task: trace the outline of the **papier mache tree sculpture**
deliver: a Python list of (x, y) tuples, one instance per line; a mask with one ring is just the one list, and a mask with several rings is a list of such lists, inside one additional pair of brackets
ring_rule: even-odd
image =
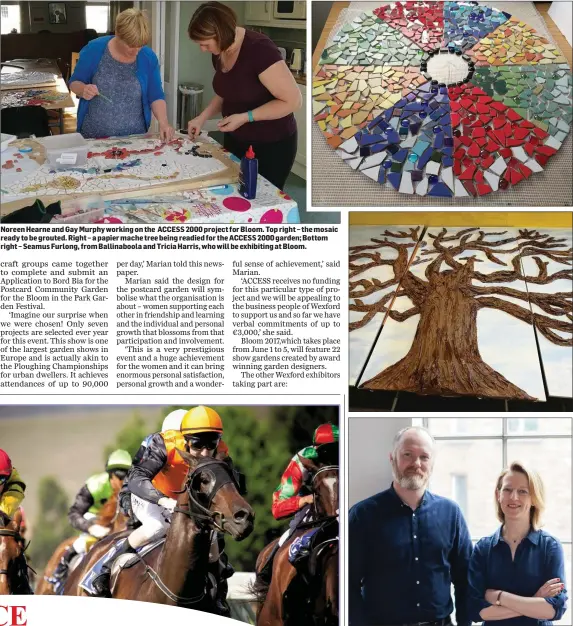
[[(385, 230), (380, 238), (372, 238), (372, 245), (350, 247), (350, 298), (355, 300), (349, 310), (364, 313), (362, 318), (350, 324), (351, 332), (364, 326), (378, 313), (384, 313), (396, 322), (403, 322), (416, 315), (420, 316), (414, 339), (408, 352), (403, 358), (360, 384), (360, 388), (416, 392), (420, 394), (461, 395), (532, 400), (531, 396), (483, 361), (478, 344), (478, 312), (484, 308), (498, 309), (527, 324), (534, 324), (537, 331), (554, 344), (561, 346), (573, 346), (572, 292), (532, 293), (525, 284), (544, 285), (563, 279), (572, 279), (572, 252), (568, 242), (534, 230), (520, 230), (506, 236), (507, 232), (485, 232), (477, 228), (468, 228), (452, 233), (445, 228), (435, 235), (430, 232), (418, 246), (417, 254), (412, 257), (419, 235), (419, 228), (411, 228), (410, 232)], [(364, 270), (381, 265), (391, 265), (395, 277), (387, 281), (359, 279)], [(538, 269), (537, 275), (524, 275), (521, 260), (531, 255)], [(374, 303), (364, 304), (361, 298), (393, 286), (398, 285)], [(492, 263), (504, 268), (488, 273), (480, 272), (479, 264), (483, 255)], [(412, 307), (398, 311), (393, 304), (400, 298), (409, 298)], [(396, 259), (383, 259), (379, 251), (389, 247), (398, 251)], [(547, 271), (550, 259), (564, 268), (551, 272)], [(425, 266), (423, 273), (417, 270), (417, 277), (411, 269), (415, 266)], [(387, 240), (391, 237), (404, 239), (403, 244)], [(533, 312), (530, 305), (536, 305), (544, 314)], [(384, 329), (379, 339), (384, 342)]]

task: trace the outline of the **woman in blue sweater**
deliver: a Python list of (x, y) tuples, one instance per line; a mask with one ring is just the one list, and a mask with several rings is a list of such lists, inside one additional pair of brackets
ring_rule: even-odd
[(503, 525), (492, 535), (481, 539), (474, 548), (469, 567), (470, 605), (470, 616), (473, 622), (482, 622), (488, 626), (499, 624), (505, 626), (550, 626), (565, 615), (567, 596), (565, 585), (563, 549), (558, 540), (540, 528), (541, 519), (544, 509), (544, 490), (542, 481), (538, 474), (516, 461), (499, 475), (495, 492), (497, 516)]
[(80, 99), (77, 117), (77, 130), (86, 138), (121, 136), (146, 133), (150, 126), (152, 113), (159, 123), (161, 138), (168, 142), (174, 137), (174, 129), (168, 124), (165, 96), (161, 82), (159, 63), (155, 54), (146, 44), (150, 37), (148, 21), (140, 10), (129, 9), (120, 13), (116, 19), (115, 36), (100, 37), (91, 41), (81, 50), (78, 62), (70, 80), (70, 88)]

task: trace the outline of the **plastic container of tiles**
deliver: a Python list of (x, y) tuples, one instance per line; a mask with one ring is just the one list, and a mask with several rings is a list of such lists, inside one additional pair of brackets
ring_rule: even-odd
[[(68, 169), (72, 167), (81, 167), (87, 164), (88, 144), (80, 133), (72, 133), (70, 134), (58, 135), (42, 138), (41, 143), (46, 147), (46, 158), (49, 164), (57, 169), (62, 170)], [(76, 159), (74, 163), (62, 163), (61, 161), (63, 154), (76, 154)]]
[(105, 214), (105, 207), (101, 207), (88, 210), (84, 212), (76, 212), (66, 217), (58, 217), (51, 223), (60, 224), (66, 223), (81, 224), (91, 224), (103, 218)]

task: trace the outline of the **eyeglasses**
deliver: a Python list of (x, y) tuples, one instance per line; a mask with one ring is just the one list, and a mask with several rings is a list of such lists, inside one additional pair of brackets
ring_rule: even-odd
[(221, 439), (219, 435), (214, 435), (210, 433), (206, 434), (194, 435), (186, 437), (186, 440), (190, 448), (197, 451), (200, 451), (204, 449), (211, 450), (215, 450), (217, 447)]
[(118, 478), (118, 479), (123, 480), (127, 475), (128, 471), (123, 469), (117, 469), (112, 471), (112, 474)]

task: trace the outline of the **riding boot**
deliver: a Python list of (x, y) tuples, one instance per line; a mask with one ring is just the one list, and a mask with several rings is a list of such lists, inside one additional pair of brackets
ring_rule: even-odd
[(66, 548), (66, 550), (62, 556), (58, 565), (54, 571), (51, 577), (47, 578), (47, 581), (55, 585), (58, 581), (64, 581), (67, 577), (69, 573), (69, 566), (73, 558), (78, 554), (72, 544)]
[(93, 581), (92, 585), (96, 592), (96, 597), (111, 597), (110, 583), (112, 566), (114, 561), (121, 555), (131, 553), (135, 553), (136, 551), (129, 543), (127, 539), (123, 539), (119, 544), (115, 546), (107, 556), (101, 567), (100, 573)]
[(270, 584), (272, 576), (273, 564), (274, 558), (279, 550), (281, 546), (278, 541), (277, 541), (273, 547), (271, 552), (266, 561), (261, 569), (257, 574), (257, 578), (260, 578), (264, 584)]
[(222, 579), (217, 581), (217, 594), (215, 602), (216, 608), (216, 613), (221, 616), (226, 617), (230, 617), (231, 613), (229, 604), (227, 602), (228, 584), (227, 580)]

